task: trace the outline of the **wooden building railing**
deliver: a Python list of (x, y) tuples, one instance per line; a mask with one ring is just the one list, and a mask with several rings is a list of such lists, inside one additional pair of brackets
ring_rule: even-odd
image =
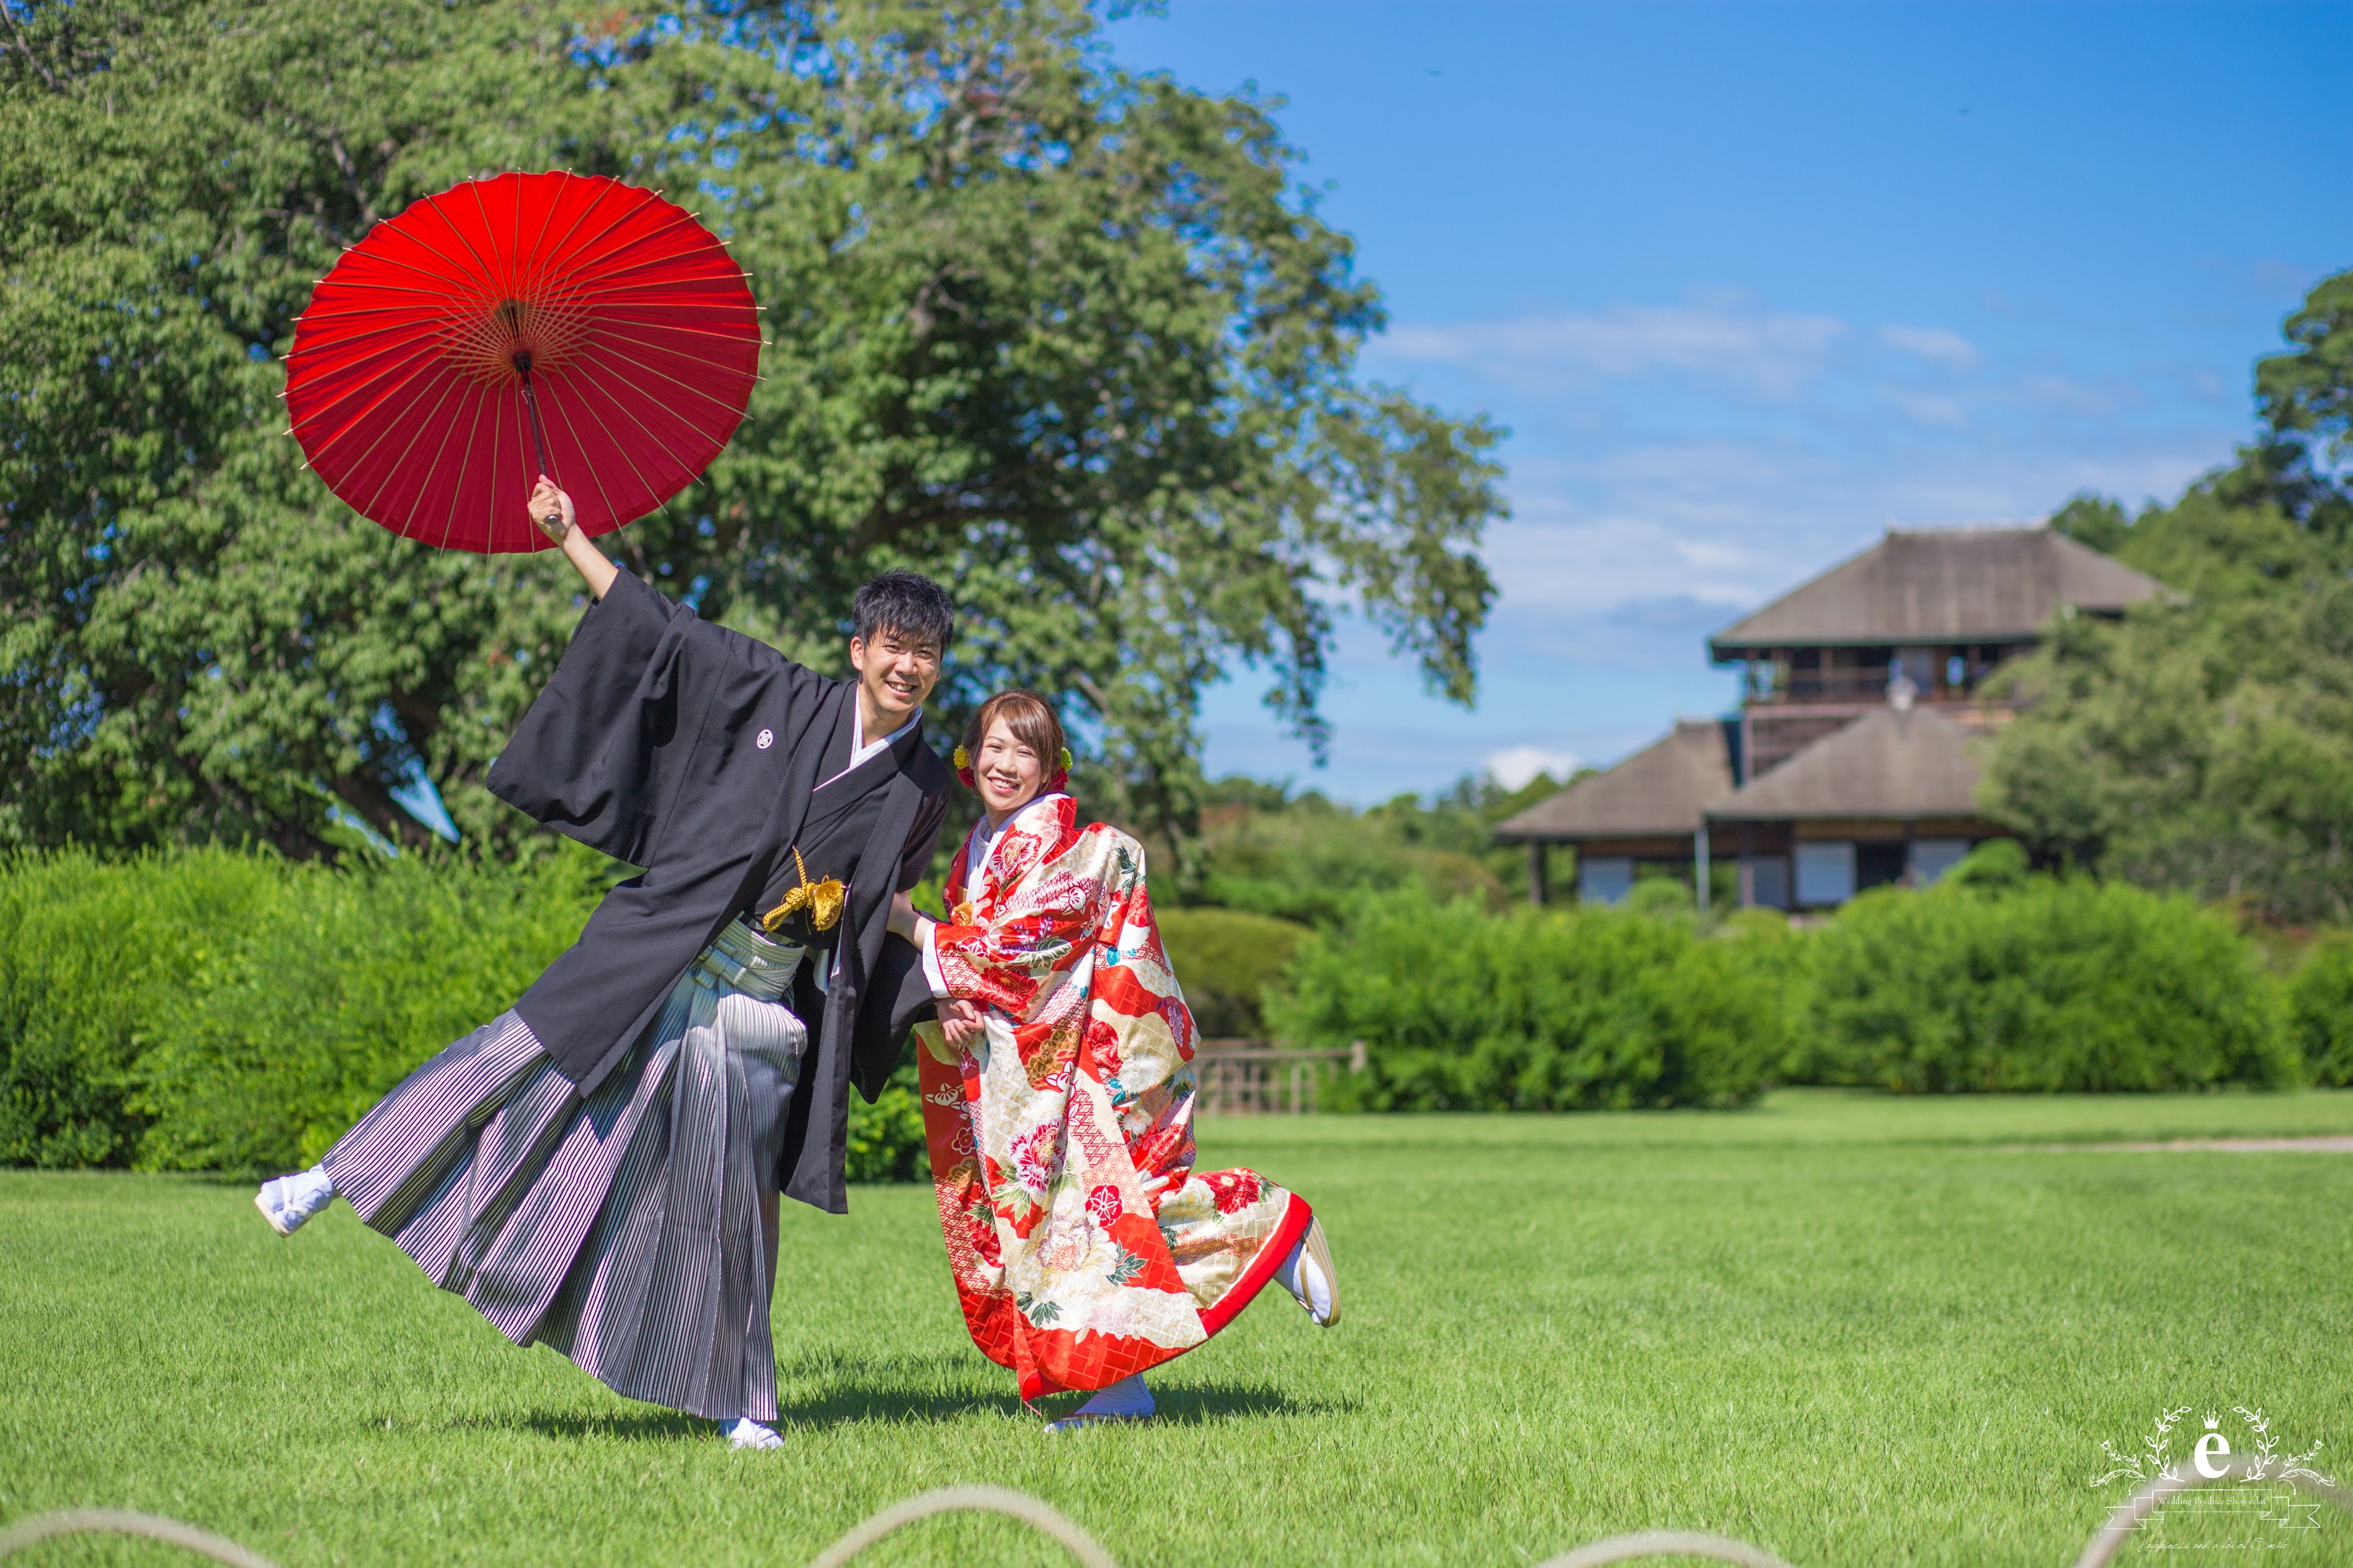
[(1362, 1042), (1343, 1049), (1292, 1049), (1244, 1039), (1212, 1039), (1200, 1041), (1193, 1059), (1198, 1078), (1197, 1110), (1218, 1114), (1312, 1114), (1317, 1110), (1320, 1086), (1329, 1072), (1364, 1069), (1366, 1050)]

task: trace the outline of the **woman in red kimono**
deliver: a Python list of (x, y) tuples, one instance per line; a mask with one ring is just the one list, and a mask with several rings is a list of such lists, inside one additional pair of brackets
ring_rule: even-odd
[(1248, 1170), (1194, 1172), (1195, 1030), (1153, 920), (1140, 845), (1107, 824), (1077, 825), (1060, 721), (1043, 698), (1014, 689), (984, 703), (955, 759), (986, 807), (947, 882), (948, 921), (919, 918), (902, 898), (892, 918), (920, 947), (942, 1020), (917, 1028), (928, 1147), (949, 1258), (970, 1333), (984, 1353), (1017, 1373), (1024, 1399), (1060, 1390), (1094, 1391), (1095, 1397), (1048, 1430), (1153, 1413), (1141, 1373), (1204, 1342), (1275, 1279), (1324, 1327), (1338, 1321), (1336, 1281), (1321, 1227), (1304, 1200)]

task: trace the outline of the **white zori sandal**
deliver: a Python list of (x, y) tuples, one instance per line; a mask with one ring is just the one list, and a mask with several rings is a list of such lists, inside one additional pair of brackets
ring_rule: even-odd
[(1336, 1281), (1336, 1274), (1325, 1234), (1318, 1219), (1312, 1218), (1307, 1231), (1276, 1275), (1318, 1327), (1335, 1327), (1340, 1319), (1340, 1300)]

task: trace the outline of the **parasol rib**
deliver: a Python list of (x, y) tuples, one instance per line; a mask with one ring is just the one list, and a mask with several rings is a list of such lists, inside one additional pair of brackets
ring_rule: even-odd
[[(459, 447), (458, 473), (450, 487), (448, 505), (445, 512), (440, 545), (445, 548), (456, 524), (459, 505), (465, 494), (465, 476), (471, 465), (480, 429), (482, 413), (489, 401), (487, 388), (473, 388), (473, 422), (466, 440)], [(495, 544), (494, 531), (489, 542)], [(423, 498), (421, 491), (418, 500), (420, 504)]]
[[(375, 515), (372, 508), (382, 501), (387, 488), (408, 468), (410, 456), (433, 427), (427, 420), (416, 421), (406, 443), (385, 467), (367, 508), (361, 508), (364, 515)], [(434, 413), (449, 405), (453, 397), (463, 398), (466, 389), (465, 384), (453, 376), (443, 380)], [(436, 472), (456, 432), (455, 418), (439, 426), (440, 441), (433, 463), (427, 468), (427, 472)], [(424, 492), (421, 488), (411, 500), (407, 514), (395, 531), (406, 537), (417, 537), (412, 531), (416, 510)]]
[(362, 409), (345, 418), (313, 445), (307, 439), (303, 445), (315, 468), (320, 458), (352, 431), (361, 426), (364, 417), (374, 415), (395, 397), (422, 379), (446, 368), (443, 362), (438, 357), (420, 360), (413, 370), (387, 386), (382, 377), (332, 400), (316, 411), (305, 414), (296, 421), (298, 429), (323, 419), (327, 414), (364, 391), (375, 394)]
[[(639, 468), (625, 444), (614, 439), (611, 430), (605, 423), (592, 398), (584, 397), (575, 401), (581, 403), (589, 417), (596, 422), (599, 434), (604, 436), (614, 450), (618, 452), (653, 506), (667, 510), (668, 496), (660, 486), (647, 477)], [(617, 408), (636, 422), (635, 416), (617, 403)], [(590, 391), (602, 391), (601, 387), (590, 387)], [(650, 438), (651, 432), (646, 432)], [(575, 431), (575, 439), (578, 438)]]
[[(680, 380), (657, 367), (620, 353), (617, 349), (609, 351), (611, 356), (633, 367), (659, 377), (684, 390), (703, 397), (722, 406), (736, 410), (740, 416), (740, 410), (737, 406), (702, 388)], [(750, 373), (745, 373), (747, 380)]]
[[(606, 487), (603, 474), (593, 466), (590, 470), (590, 481), (596, 487), (600, 503), (607, 513), (622, 524), (634, 520), (634, 514), (629, 513), (628, 509), (616, 501)], [(576, 446), (582, 446), (579, 432), (572, 427), (566, 402), (557, 402), (556, 413)], [(641, 487), (652, 494), (653, 487), (646, 482), (642, 475), (638, 475)], [(606, 433), (609, 443), (609, 433), (603, 432), (602, 423), (599, 419), (600, 433)], [(633, 461), (630, 465), (632, 473), (637, 474)], [(617, 443), (612, 443), (614, 449), (619, 450)]]

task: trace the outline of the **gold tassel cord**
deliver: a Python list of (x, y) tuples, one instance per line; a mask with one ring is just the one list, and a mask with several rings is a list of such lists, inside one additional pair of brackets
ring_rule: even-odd
[(802, 854), (796, 845), (792, 851), (800, 885), (789, 891), (779, 904), (763, 917), (763, 927), (773, 932), (796, 912), (807, 910), (812, 931), (829, 930), (840, 918), (846, 899), (846, 886), (837, 878), (828, 877), (813, 884), (808, 879)]

